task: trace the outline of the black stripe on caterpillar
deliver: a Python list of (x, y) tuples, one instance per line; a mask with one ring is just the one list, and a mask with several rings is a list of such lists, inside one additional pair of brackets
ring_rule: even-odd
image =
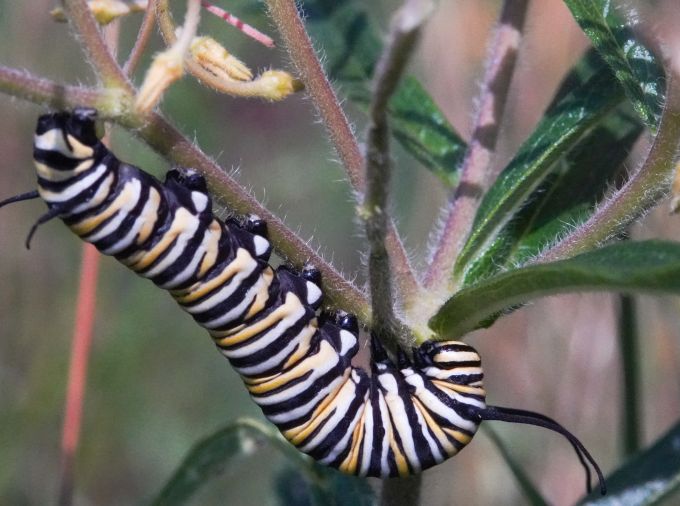
[(371, 337), (371, 374), (350, 364), (358, 349), (358, 325), (355, 316), (344, 312), (318, 313), (323, 298), (319, 271), (309, 266), (299, 273), (287, 267), (272, 268), (268, 262), (272, 248), (266, 237), (266, 224), (257, 218), (219, 220), (214, 214), (204, 178), (192, 169), (171, 170), (163, 183), (138, 168), (118, 160), (96, 137), (96, 110), (83, 108), (40, 116), (34, 140), (34, 159), (38, 177), (38, 189), (0, 202), (0, 206), (41, 196), (49, 208), (30, 230), (27, 245), (37, 226), (59, 216), (74, 233), (165, 290), (207, 331), (241, 377), (253, 400), (291, 443), (320, 462), (350, 474), (380, 477), (402, 476), (420, 472), (452, 456), (470, 442), (482, 420), (498, 420), (542, 426), (566, 436), (584, 467), (589, 488), (591, 464), (605, 493), (602, 472), (580, 441), (555, 421), (538, 413), (486, 405), (480, 356), (470, 345), (455, 341), (427, 342), (412, 351), (412, 361), (401, 351), (393, 362), (375, 337)]

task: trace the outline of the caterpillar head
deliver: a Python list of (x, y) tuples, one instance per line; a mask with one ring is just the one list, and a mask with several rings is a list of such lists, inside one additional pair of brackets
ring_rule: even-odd
[(453, 384), (482, 386), (483, 372), (481, 365), (481, 358), (475, 349), (464, 343), (456, 341), (449, 341), (437, 342), (427, 341), (414, 351), (414, 359), (417, 367), (426, 375), (432, 379), (443, 380)]
[(40, 116), (37, 125), (34, 140), (34, 156), (40, 175), (49, 179), (54, 179), (50, 173), (56, 171), (63, 173), (83, 169), (82, 162), (95, 157), (99, 143), (96, 126), (96, 110), (88, 108), (77, 108), (72, 112), (59, 112)]

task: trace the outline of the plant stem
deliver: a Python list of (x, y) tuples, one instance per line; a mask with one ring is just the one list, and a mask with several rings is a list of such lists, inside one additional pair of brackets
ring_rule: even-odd
[(510, 86), (516, 65), (517, 57), (529, 0), (505, 0), (502, 9), (489, 55), (480, 95), (473, 133), (464, 159), (459, 183), (449, 202), (445, 222), (430, 266), (424, 280), (426, 288), (439, 292), (451, 293), (454, 289), (452, 275), (454, 263), (471, 229), (482, 196), (490, 183), (491, 175), (491, 162), (494, 154)]
[(619, 340), (622, 362), (622, 401), (623, 451), (625, 456), (630, 456), (640, 449), (640, 439), (641, 432), (639, 407), (640, 403), (639, 398), (640, 392), (639, 388), (640, 380), (639, 352), (637, 326), (637, 310), (634, 297), (622, 294), (619, 298), (618, 325)]
[(61, 472), (58, 505), (63, 506), (68, 506), (72, 504), (74, 478), (73, 467), (81, 430), (84, 398), (88, 365), (93, 333), (96, 299), (96, 287), (98, 274), (99, 254), (95, 247), (86, 243), (83, 247), (83, 256), (81, 268), (75, 319), (74, 331), (72, 341), (61, 446)]
[(627, 225), (650, 209), (667, 194), (672, 178), (680, 144), (680, 76), (674, 75), (670, 66), (667, 70), (666, 102), (657, 134), (643, 164), (628, 180), (624, 185), (602, 204), (587, 222), (577, 228), (567, 237), (535, 258), (533, 263), (551, 262), (569, 257), (594, 248), (613, 238)]
[[(356, 192), (362, 193), (365, 187), (364, 162), (358, 143), (347, 118), (317, 56), (298, 11), (294, 0), (267, 0), (269, 12), (285, 42), (286, 47), (303, 83), (313, 102), (344, 167), (351, 185)], [(413, 304), (418, 299), (421, 292), (420, 286), (414, 274), (403, 244), (392, 220), (387, 223), (386, 247), (391, 256), (393, 278), (399, 289), (399, 294), (402, 304), (407, 307)]]
[[(376, 67), (374, 86), (369, 114), (370, 121), (367, 138), (366, 177), (366, 188), (362, 207), (359, 214), (364, 222), (369, 251), (368, 260), (368, 269), (371, 300), (375, 324), (372, 330), (384, 341), (403, 334), (397, 326), (393, 305), (392, 283), (390, 267), (390, 258), (385, 243), (389, 218), (388, 209), (388, 197), (391, 174), (391, 163), (389, 145), (389, 127), (387, 117), (387, 109), (389, 100), (394, 93), (419, 37), (422, 21), (430, 10), (419, 4), (424, 3), (431, 6), (430, 2), (411, 1), (407, 0), (393, 18), (389, 41)], [(413, 343), (404, 342), (402, 348), (409, 349)]]
[(347, 172), (352, 187), (359, 190), (364, 189), (364, 160), (349, 122), (315, 52), (297, 8), (294, 0), (267, 0), (269, 12), (285, 42), (285, 44), (305, 86), (306, 91), (310, 94), (321, 118), (326, 126), (330, 138)]
[(0, 66), (0, 91), (36, 103), (63, 109), (84, 106), (98, 108), (102, 118), (112, 120), (141, 136), (149, 146), (172, 163), (197, 169), (209, 179), (213, 190), (217, 195), (226, 199), (230, 208), (238, 212), (256, 214), (267, 220), (272, 242), (278, 252), (297, 266), (310, 262), (320, 270), (325, 280), (325, 292), (333, 304), (357, 315), (364, 324), (371, 326), (371, 309), (366, 295), (327, 262), (308, 244), (287, 227), (282, 221), (263, 206), (219, 166), (164, 119), (161, 115), (154, 113), (142, 118), (131, 114), (120, 115), (119, 104), (109, 100), (109, 90), (101, 93), (91, 89), (61, 85), (25, 72)]
[(137, 38), (128, 58), (123, 67), (124, 73), (129, 77), (133, 75), (148, 44), (150, 38), (154, 30), (155, 24), (155, 9), (153, 5), (153, 0), (149, 0), (149, 3), (139, 30)]
[(70, 86), (62, 85), (53, 81), (35, 76), (26, 71), (11, 68), (0, 65), (0, 92), (34, 103), (58, 109), (64, 109), (78, 105), (95, 107), (104, 98), (103, 94), (94, 89), (77, 86)]
[(321, 272), (324, 279), (325, 292), (334, 303), (345, 310), (356, 314), (361, 321), (367, 325), (371, 325), (371, 311), (366, 295), (347, 280), (331, 265), (322, 259), (310, 245), (285, 226), (281, 219), (267, 209), (248, 193), (229, 175), (194, 144), (187, 139), (161, 116), (155, 113), (143, 118), (120, 118), (121, 123), (128, 128), (135, 129), (140, 137), (152, 148), (176, 165), (195, 168), (206, 176), (215, 194), (227, 202), (230, 209), (243, 214), (255, 214), (267, 221), (269, 235), (279, 254), (296, 265), (301, 266), (307, 262), (314, 264)]
[(102, 36), (101, 31), (85, 0), (62, 0), (69, 22), (75, 31), (82, 47), (96, 70), (105, 87), (116, 87), (131, 93), (134, 88), (117, 62)]
[(200, 18), (201, 4), (200, 0), (187, 0), (187, 9), (184, 23), (181, 30), (179, 38), (177, 38), (174, 45), (181, 54), (186, 55), (186, 54), (191, 43), (196, 34)]

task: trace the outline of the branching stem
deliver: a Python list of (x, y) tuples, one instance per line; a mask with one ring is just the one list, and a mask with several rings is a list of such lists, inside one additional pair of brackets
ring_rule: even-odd
[[(285, 42), (286, 47), (304, 85), (305, 89), (312, 99), (320, 117), (326, 127), (330, 139), (344, 167), (351, 185), (356, 192), (362, 193), (365, 187), (364, 168), (364, 160), (357, 141), (349, 122), (315, 52), (294, 0), (267, 0), (269, 12)], [(401, 302), (405, 307), (411, 306), (421, 293), (420, 286), (415, 276), (404, 247), (393, 222), (389, 220), (387, 227), (385, 243), (391, 257), (392, 274), (399, 291)]]
[(391, 163), (389, 145), (389, 127), (387, 117), (388, 102), (395, 91), (409, 59), (415, 47), (423, 20), (431, 9), (431, 3), (426, 0), (407, 0), (404, 5), (394, 16), (389, 41), (376, 67), (373, 92), (369, 115), (370, 119), (367, 138), (366, 177), (366, 189), (360, 215), (364, 222), (369, 249), (368, 262), (369, 283), (375, 324), (372, 329), (383, 341), (397, 335), (404, 337), (403, 328), (399, 330), (394, 313), (390, 258), (386, 244), (387, 226), (389, 221), (388, 208), (388, 197), (391, 172)]
[(198, 26), (200, 19), (201, 4), (200, 0), (187, 0), (187, 10), (184, 23), (179, 36), (176, 40), (173, 47), (175, 47), (177, 51), (185, 56), (193, 39), (196, 35)]
[(206, 176), (215, 194), (226, 201), (230, 209), (243, 214), (250, 213), (255, 214), (267, 221), (270, 238), (278, 253), (299, 267), (308, 261), (313, 264), (321, 271), (324, 281), (325, 292), (333, 303), (345, 310), (356, 314), (361, 321), (367, 325), (371, 325), (371, 311), (366, 295), (347, 280), (331, 265), (321, 258), (310, 245), (292, 231), (274, 214), (267, 209), (248, 193), (229, 175), (194, 144), (187, 139), (160, 115), (153, 113), (143, 122), (136, 118), (121, 118), (121, 123), (128, 128), (135, 129), (140, 137), (152, 148), (177, 165), (195, 168)]
[(371, 325), (371, 309), (366, 295), (338, 272), (335, 268), (318, 255), (312, 247), (293, 232), (282, 221), (263, 206), (219, 166), (164, 119), (161, 115), (154, 113), (144, 117), (135, 116), (131, 113), (120, 115), (119, 106), (111, 102), (108, 91), (101, 93), (93, 89), (61, 85), (25, 72), (0, 66), (0, 91), (28, 101), (61, 109), (71, 109), (77, 106), (97, 107), (102, 118), (116, 122), (126, 128), (134, 131), (151, 147), (174, 164), (195, 168), (207, 176), (214, 192), (228, 202), (230, 208), (240, 213), (254, 213), (267, 220), (272, 242), (279, 253), (296, 265), (301, 266), (306, 262), (312, 263), (322, 272), (326, 293), (333, 304), (355, 314), (366, 325)]
[(364, 190), (364, 160), (349, 122), (315, 52), (294, 0), (267, 0), (270, 15), (276, 24), (299, 74), (300, 79), (304, 82), (306, 90), (312, 98), (334, 146), (345, 168), (352, 187), (356, 190)]
[(110, 88), (119, 88), (131, 93), (133, 89), (132, 85), (120, 67), (111, 51), (107, 46), (100, 29), (85, 0), (62, 0), (69, 22), (75, 31), (77, 36), (81, 41), (81, 45), (97, 72), (105, 87)]
[[(53, 81), (35, 76), (26, 71), (11, 68), (0, 65), (0, 92), (40, 105), (57, 109), (64, 109), (78, 105), (97, 107), (100, 103), (106, 101), (106, 93), (96, 90), (79, 86), (70, 86), (62, 85)], [(112, 111), (106, 111), (108, 116)]]
[(529, 0), (505, 0), (487, 61), (487, 66), (483, 80), (473, 134), (463, 164), (459, 183), (449, 202), (446, 212), (445, 224), (441, 232), (431, 265), (426, 274), (424, 283), (427, 288), (436, 292), (452, 293), (455, 288), (452, 277), (453, 265), (471, 229), (480, 201), (491, 180), (491, 164), (495, 149), (516, 62)]
[(124, 73), (129, 77), (133, 75), (148, 44), (150, 38), (153, 33), (155, 26), (155, 9), (153, 5), (154, 1), (150, 0), (146, 9), (143, 20), (140, 27), (137, 38), (128, 58), (123, 67)]

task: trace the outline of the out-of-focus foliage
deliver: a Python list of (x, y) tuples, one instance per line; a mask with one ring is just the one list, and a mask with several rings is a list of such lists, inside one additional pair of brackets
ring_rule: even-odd
[(634, 456), (629, 461), (608, 477), (608, 493), (606, 497), (591, 495), (578, 504), (597, 506), (612, 506), (616, 505), (637, 506), (645, 506), (659, 504), (673, 504), (672, 497), (680, 486), (680, 425), (679, 423), (647, 449)]
[(375, 497), (371, 488), (364, 479), (344, 475), (334, 470), (317, 464), (311, 459), (305, 456), (284, 440), (274, 428), (246, 419), (234, 422), (195, 445), (158, 495), (151, 503), (155, 506), (176, 506), (187, 504), (197, 491), (211, 480), (223, 476), (228, 468), (236, 466), (239, 461), (251, 457), (255, 452), (276, 450), (286, 457), (291, 466), (284, 469), (277, 476), (273, 485), (280, 502), (286, 505), (329, 505), (354, 504), (358, 506), (372, 506), (375, 502)]
[[(331, 77), (339, 84), (340, 91), (366, 110), (369, 104), (373, 71), (381, 52), (381, 35), (364, 2), (353, 0), (339, 2), (332, 0), (311, 0), (302, 5), (310, 34), (321, 48), (326, 59), (326, 67)], [(454, 130), (427, 92), (414, 76), (407, 76), (400, 85), (390, 102), (391, 126), (393, 134), (406, 150), (433, 172), (448, 186), (456, 185), (458, 171), (466, 146), (464, 142)]]

